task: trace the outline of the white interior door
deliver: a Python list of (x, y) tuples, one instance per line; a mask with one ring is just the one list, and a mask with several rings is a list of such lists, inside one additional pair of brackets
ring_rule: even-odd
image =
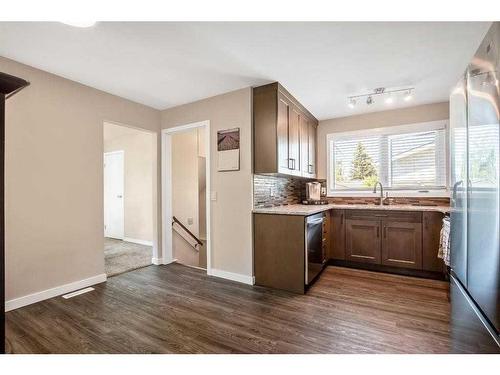
[(104, 235), (106, 237), (120, 239), (124, 238), (124, 156), (124, 151), (116, 151), (112, 152), (104, 153)]

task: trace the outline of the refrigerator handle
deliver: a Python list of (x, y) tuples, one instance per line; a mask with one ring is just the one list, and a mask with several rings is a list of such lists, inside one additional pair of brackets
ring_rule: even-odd
[(458, 181), (453, 185), (453, 187), (452, 199), (455, 201), (457, 197), (456, 194), (457, 196), (457, 188), (464, 183), (463, 182), (462, 180)]

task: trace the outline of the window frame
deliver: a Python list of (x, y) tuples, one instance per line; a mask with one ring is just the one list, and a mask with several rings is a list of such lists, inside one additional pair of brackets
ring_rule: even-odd
[(445, 187), (436, 189), (413, 189), (415, 188), (403, 189), (400, 188), (394, 189), (384, 186), (384, 190), (390, 192), (389, 195), (395, 197), (449, 197), (450, 166), (449, 147), (449, 119), (435, 121), (383, 127), (365, 129), (350, 131), (330, 133), (326, 135), (326, 173), (327, 197), (343, 197), (347, 196), (364, 197), (373, 197), (374, 195), (372, 191), (368, 189), (361, 189), (337, 190), (333, 189), (333, 179), (335, 174), (331, 172), (331, 164), (335, 165), (335, 152), (332, 156), (331, 143), (343, 139), (351, 139), (357, 136), (365, 138), (371, 136), (390, 135), (439, 130), (444, 130), (445, 138), (445, 148), (444, 152), (445, 158)]

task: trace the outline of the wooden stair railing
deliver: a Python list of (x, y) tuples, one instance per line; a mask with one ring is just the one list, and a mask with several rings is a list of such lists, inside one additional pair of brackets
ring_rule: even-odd
[(197, 246), (203, 246), (203, 242), (197, 237), (185, 226), (174, 216), (172, 218), (172, 227), (174, 224), (178, 224), (190, 237), (196, 241), (196, 245), (195, 244), (194, 248), (199, 251), (199, 249)]

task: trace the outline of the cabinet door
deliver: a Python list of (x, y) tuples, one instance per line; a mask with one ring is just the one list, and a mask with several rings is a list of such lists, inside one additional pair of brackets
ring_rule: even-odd
[(439, 212), (429, 212), (422, 212), (423, 221), (422, 244), (422, 269), (427, 271), (442, 272), (446, 270), (443, 260), (437, 257), (439, 248), (440, 234), (442, 224), (443, 214)]
[(383, 237), (382, 254), (382, 264), (384, 265), (417, 269), (422, 269), (422, 227), (421, 223), (402, 222), (390, 221), (383, 221), (382, 226)]
[(345, 247), (345, 214), (344, 210), (331, 210), (331, 220), (330, 251), (329, 255), (331, 259), (345, 260), (346, 256)]
[(300, 166), (300, 150), (299, 133), (300, 113), (297, 109), (290, 105), (289, 112), (288, 137), (288, 153), (290, 174), (295, 175), (301, 175)]
[(288, 101), (286, 101), (284, 97), (278, 96), (277, 126), (277, 147), (278, 169), (278, 173), (289, 173), (289, 157), (288, 140), (289, 118), (290, 105)]
[(316, 145), (317, 127), (314, 123), (310, 122), (308, 124), (309, 131), (308, 156), (308, 167), (307, 171), (311, 177), (316, 177)]
[(346, 219), (346, 260), (351, 261), (369, 263), (380, 264), (381, 254), (380, 221), (375, 220)]
[(303, 177), (309, 177), (309, 121), (307, 117), (301, 114), (300, 119), (300, 167)]

